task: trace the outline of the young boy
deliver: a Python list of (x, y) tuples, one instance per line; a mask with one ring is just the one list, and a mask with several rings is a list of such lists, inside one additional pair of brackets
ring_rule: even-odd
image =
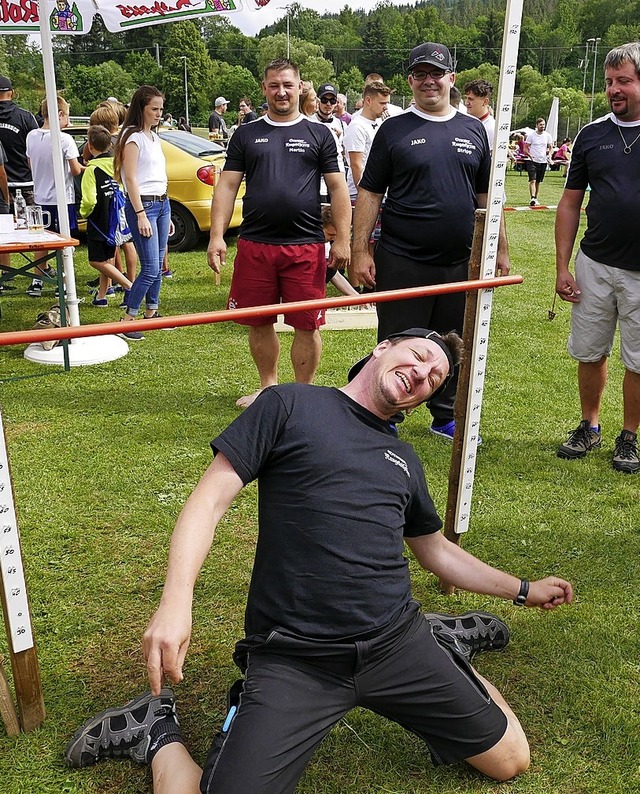
[[(50, 230), (60, 232), (52, 158), (52, 148), (47, 103), (46, 98), (41, 104), (41, 113), (44, 119), (43, 127), (28, 133), (26, 140), (26, 152), (34, 181), (34, 194), (35, 204), (43, 207), (51, 216)], [(78, 160), (79, 154), (77, 147), (72, 137), (65, 133), (61, 133), (61, 144), (64, 164), (65, 192), (71, 232), (77, 229), (77, 222), (75, 208), (75, 191), (73, 177), (80, 174), (83, 169)], [(59, 123), (61, 129), (69, 125), (69, 105), (61, 96), (57, 97)], [(44, 283), (36, 277), (26, 293), (33, 297), (40, 297)], [(47, 267), (46, 274), (51, 275), (53, 270)]]
[[(124, 255), (127, 280), (131, 282), (135, 279), (137, 267), (137, 254), (132, 239), (131, 232), (127, 234), (118, 234), (114, 263), (115, 267), (123, 273), (121, 250)], [(107, 101), (100, 104), (92, 113), (89, 120), (89, 126), (99, 125), (107, 129), (111, 135), (112, 149), (115, 144), (121, 120), (115, 105), (111, 102)], [(87, 141), (81, 154), (86, 165), (92, 156)], [(86, 283), (92, 287), (98, 287), (101, 283), (99, 279)], [(120, 305), (122, 307), (126, 307), (127, 296), (125, 295)], [(112, 294), (109, 288), (107, 294)]]
[(89, 264), (100, 272), (98, 290), (92, 301), (92, 306), (107, 308), (107, 291), (112, 280), (121, 285), (125, 291), (125, 302), (132, 283), (114, 264), (116, 245), (108, 240), (112, 203), (114, 195), (114, 161), (111, 149), (112, 139), (110, 131), (104, 126), (94, 125), (89, 127), (87, 143), (91, 156), (82, 178), (82, 200), (80, 208), (80, 216), (87, 218), (87, 240)]

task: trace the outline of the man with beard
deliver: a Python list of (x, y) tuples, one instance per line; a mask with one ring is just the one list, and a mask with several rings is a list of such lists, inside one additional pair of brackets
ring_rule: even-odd
[[(621, 356), (625, 369), (623, 384), (623, 427), (616, 439), (612, 462), (614, 469), (628, 474), (640, 471), (637, 436), (640, 419), (640, 259), (638, 255), (637, 229), (640, 216), (640, 43), (633, 42), (616, 48), (607, 53), (604, 63), (606, 94), (612, 112), (583, 128), (575, 139), (565, 188), (557, 210), (555, 231), (557, 276), (556, 291), (560, 298), (572, 304), (571, 328), (568, 344), (569, 354), (578, 361), (578, 384), (582, 415), (582, 421), (557, 450), (558, 457), (569, 459), (583, 458), (588, 452), (602, 444), (599, 416), (602, 396), (607, 379), (607, 359), (611, 353), (616, 326), (620, 328)], [(587, 227), (575, 260), (575, 277), (568, 269), (579, 224), (581, 207), (588, 187), (590, 191), (586, 209)]]

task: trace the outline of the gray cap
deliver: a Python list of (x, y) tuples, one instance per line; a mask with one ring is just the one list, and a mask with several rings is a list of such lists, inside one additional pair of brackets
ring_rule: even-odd
[(225, 104), (229, 104), (229, 101), (222, 96), (220, 96), (215, 99), (215, 107), (218, 107)]

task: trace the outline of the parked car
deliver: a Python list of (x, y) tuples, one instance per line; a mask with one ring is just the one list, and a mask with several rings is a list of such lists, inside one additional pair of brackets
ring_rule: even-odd
[[(169, 250), (178, 252), (192, 249), (197, 243), (201, 233), (209, 231), (211, 201), (217, 177), (223, 167), (226, 155), (224, 147), (187, 132), (161, 127), (158, 132), (167, 164), (168, 188), (174, 232), (169, 239)], [(74, 138), (81, 153), (87, 138), (87, 126), (73, 126), (63, 130)], [(240, 188), (229, 228), (238, 228), (242, 220), (242, 200), (244, 184)]]

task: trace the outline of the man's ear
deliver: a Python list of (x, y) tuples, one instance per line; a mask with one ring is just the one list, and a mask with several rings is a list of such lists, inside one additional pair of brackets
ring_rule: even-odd
[(376, 346), (372, 352), (372, 357), (375, 358), (379, 357), (379, 355), (387, 349), (391, 344), (389, 340), (384, 340)]

